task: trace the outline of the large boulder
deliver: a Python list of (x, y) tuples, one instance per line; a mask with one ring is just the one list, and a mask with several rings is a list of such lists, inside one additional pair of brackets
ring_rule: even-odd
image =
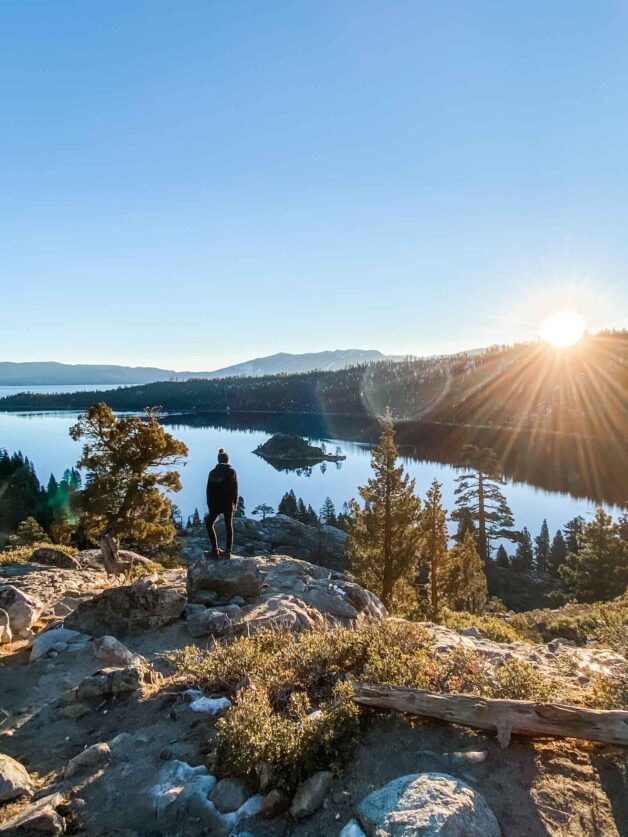
[(64, 818), (57, 809), (61, 809), (66, 803), (61, 793), (53, 793), (32, 803), (25, 809), (7, 821), (0, 823), (0, 834), (15, 837), (22, 835), (26, 837), (33, 837), (33, 835), (61, 835), (66, 833), (66, 824)]
[(194, 602), (196, 594), (200, 591), (208, 591), (215, 594), (219, 600), (228, 600), (235, 596), (240, 596), (246, 599), (254, 598), (260, 595), (262, 588), (263, 576), (255, 562), (251, 559), (235, 557), (221, 560), (205, 559), (196, 562), (189, 567), (187, 579), (187, 588), (190, 601)]
[[(249, 518), (235, 518), (233, 522), (234, 528), (234, 552), (242, 556), (285, 555), (324, 566), (330, 569), (341, 571), (344, 567), (344, 556), (347, 534), (334, 526), (310, 526), (284, 515), (276, 515), (259, 521)], [(182, 554), (185, 560), (190, 564), (202, 559), (210, 547), (205, 528), (201, 526), (187, 530), (181, 540)], [(224, 525), (221, 518), (215, 526), (220, 541), (224, 543)]]
[(91, 641), (91, 637), (73, 630), (61, 627), (58, 627), (38, 634), (33, 641), (30, 656), (30, 662), (33, 662), (52, 653), (57, 654), (69, 650), (81, 650)]
[(36, 597), (27, 594), (10, 584), (0, 585), (0, 608), (8, 614), (10, 629), (14, 635), (26, 637), (31, 636), (31, 629), (41, 615), (44, 606)]
[(62, 568), (80, 570), (81, 566), (80, 561), (62, 550), (50, 547), (40, 547), (31, 554), (29, 561), (33, 563)]
[(448, 774), (429, 772), (402, 776), (367, 796), (358, 806), (358, 817), (368, 837), (409, 837), (416, 834), (425, 837), (456, 837), (461, 834), (467, 837), (500, 837), (501, 831), (495, 816), (484, 798), (465, 783)]
[(179, 576), (175, 571), (141, 577), (132, 584), (108, 589), (91, 599), (83, 602), (65, 619), (65, 627), (98, 637), (106, 635), (122, 637), (160, 628), (178, 619), (183, 611), (187, 600), (180, 583)]
[(31, 795), (33, 787), (30, 777), (26, 769), (17, 761), (8, 755), (0, 753), (0, 804), (25, 795)]
[[(264, 628), (298, 631), (306, 628), (357, 624), (363, 618), (381, 619), (387, 616), (386, 610), (377, 597), (346, 578), (343, 574), (287, 556), (259, 557), (245, 559), (203, 560), (188, 566), (188, 587), (190, 599), (186, 612), (188, 628), (193, 637), (250, 635)], [(217, 600), (225, 600), (239, 590), (247, 599), (239, 598), (240, 603), (217, 606)], [(238, 588), (234, 580), (242, 581)]]

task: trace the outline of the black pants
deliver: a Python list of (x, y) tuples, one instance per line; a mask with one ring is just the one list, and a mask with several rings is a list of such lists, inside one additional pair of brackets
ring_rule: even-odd
[(209, 538), (214, 552), (218, 551), (218, 543), (214, 525), (218, 517), (223, 514), (226, 532), (226, 550), (231, 551), (233, 543), (233, 507), (216, 509), (210, 508), (209, 513), (205, 520)]

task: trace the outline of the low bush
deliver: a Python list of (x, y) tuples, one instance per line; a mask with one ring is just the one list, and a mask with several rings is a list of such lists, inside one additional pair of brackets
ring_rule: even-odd
[(32, 554), (36, 549), (45, 548), (60, 550), (68, 554), (73, 555), (77, 553), (77, 549), (69, 546), (55, 544), (48, 542), (38, 542), (30, 545), (8, 548), (0, 551), (0, 565), (8, 565), (28, 562)]
[(351, 678), (382, 684), (399, 685), (439, 692), (464, 692), (486, 696), (547, 700), (554, 694), (554, 687), (525, 663), (510, 661), (494, 670), (478, 654), (461, 649), (435, 656), (427, 630), (418, 624), (391, 619), (385, 622), (365, 624), (356, 629), (312, 630), (294, 634), (265, 630), (252, 637), (237, 638), (229, 645), (217, 643), (206, 651), (190, 646), (175, 656), (180, 677), (188, 684), (202, 687), (207, 693), (228, 693), (235, 702), (217, 724), (217, 739), (211, 765), (219, 775), (248, 774), (253, 766), (266, 762), (273, 766), (278, 784), (289, 790), (309, 772), (338, 764), (353, 744), (358, 727), (358, 710), (351, 700)]
[(437, 622), (454, 630), (470, 627), (477, 627), (483, 637), (499, 642), (513, 642), (529, 639), (505, 620), (496, 616), (471, 614), (466, 612), (443, 609), (439, 614)]
[(602, 709), (617, 709), (628, 710), (628, 664), (625, 664), (620, 670), (612, 674), (604, 672), (599, 672), (592, 678), (590, 690), (590, 705)]

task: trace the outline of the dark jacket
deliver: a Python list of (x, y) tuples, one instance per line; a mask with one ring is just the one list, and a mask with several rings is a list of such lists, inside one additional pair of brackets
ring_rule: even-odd
[(207, 503), (209, 509), (220, 510), (230, 509), (237, 504), (238, 498), (238, 484), (236, 471), (227, 463), (219, 463), (214, 469), (209, 472), (206, 491)]

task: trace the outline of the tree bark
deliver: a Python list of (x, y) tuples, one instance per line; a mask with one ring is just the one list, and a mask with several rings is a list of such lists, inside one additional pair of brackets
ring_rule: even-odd
[(124, 574), (129, 570), (130, 566), (128, 561), (123, 561), (118, 558), (119, 543), (116, 537), (109, 533), (105, 532), (101, 537), (99, 544), (102, 553), (105, 569), (108, 575)]
[(430, 717), (453, 723), (497, 732), (498, 741), (503, 748), (507, 747), (512, 733), (530, 736), (554, 736), (583, 739), (628, 747), (628, 712), (616, 710), (608, 711), (588, 709), (568, 705), (535, 703), (531, 701), (490, 699), (463, 694), (442, 694), (396, 686), (383, 686), (354, 681), (355, 702), (362, 705), (391, 709), (406, 713)]

